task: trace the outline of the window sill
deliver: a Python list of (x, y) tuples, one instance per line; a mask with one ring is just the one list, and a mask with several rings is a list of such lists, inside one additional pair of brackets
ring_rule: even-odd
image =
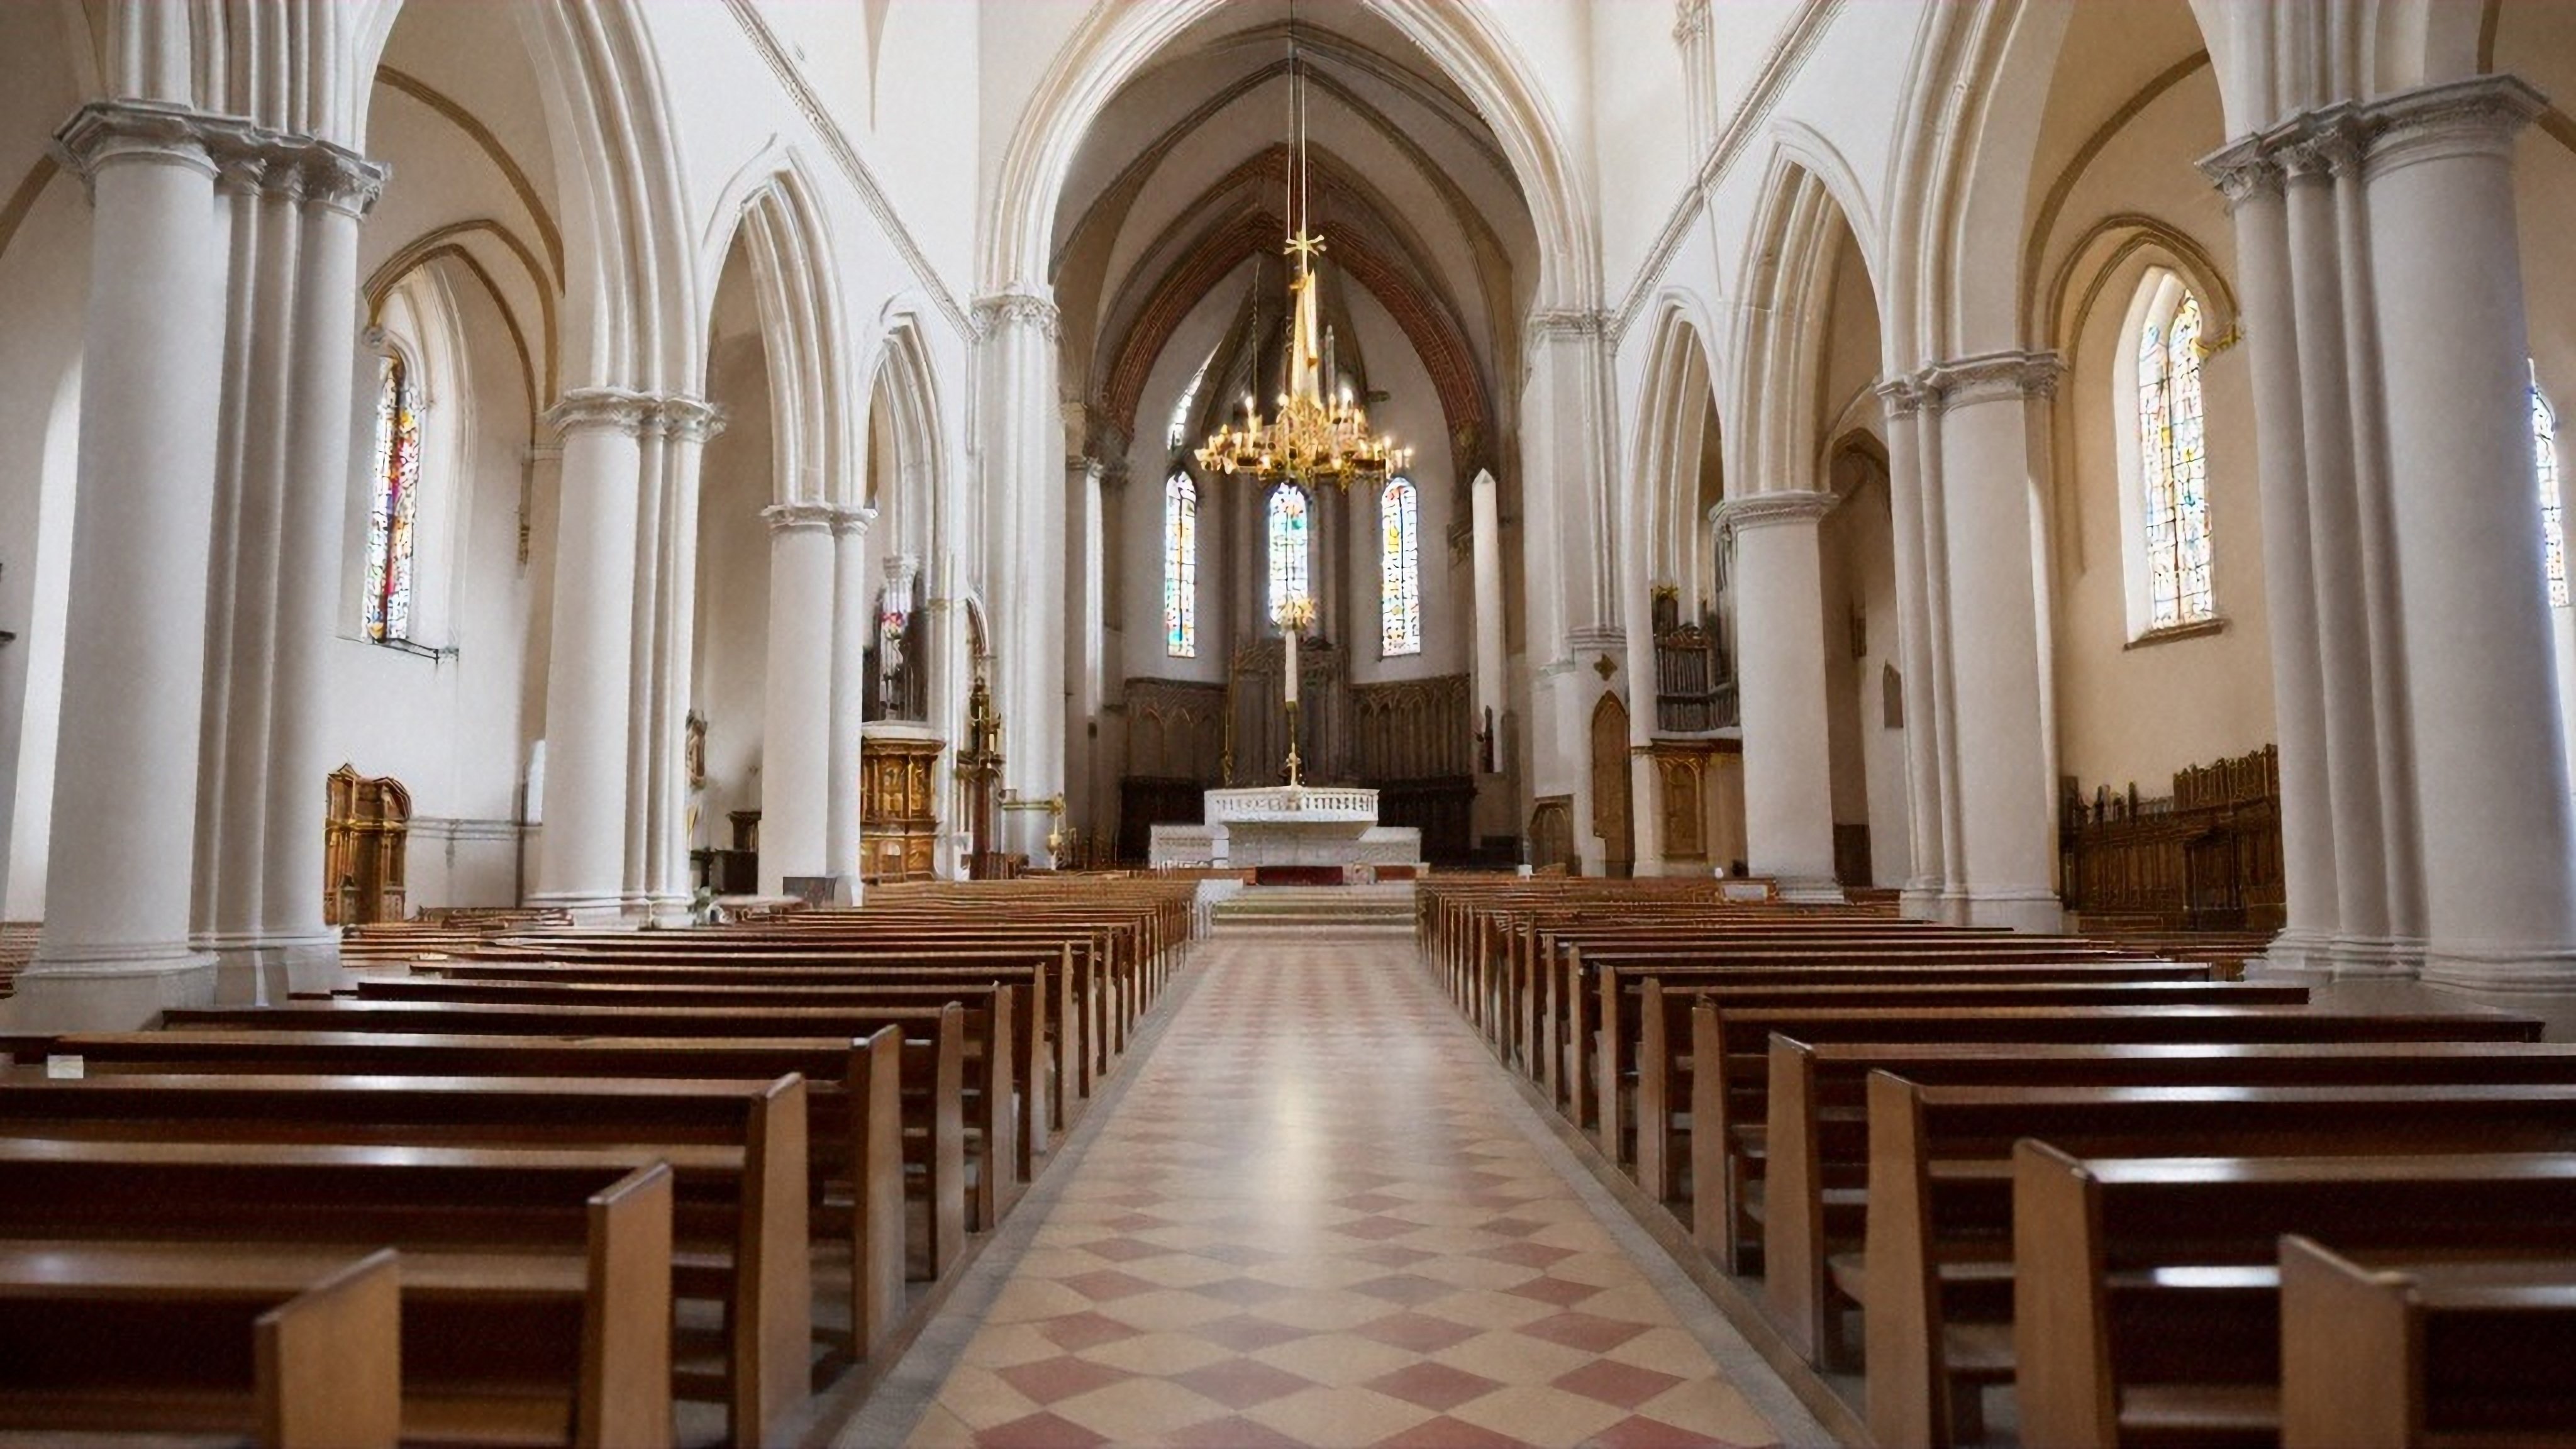
[(2123, 646), (2126, 651), (2222, 633), (2228, 625), (2225, 616), (2214, 615), (2202, 619), (2153, 629), (2130, 640)]

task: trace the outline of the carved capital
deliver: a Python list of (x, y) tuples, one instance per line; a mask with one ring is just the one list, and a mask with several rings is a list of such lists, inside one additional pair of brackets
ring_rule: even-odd
[(1775, 489), (1723, 500), (1709, 511), (1712, 522), (1738, 532), (1781, 525), (1798, 524), (1813, 528), (1839, 501), (1833, 493)]
[(683, 395), (666, 395), (656, 400), (654, 423), (666, 438), (703, 443), (721, 435), (728, 421), (722, 408), (701, 398)]
[(2490, 75), (2425, 87), (2370, 103), (2359, 112), (2370, 133), (2368, 168), (2371, 175), (2420, 161), (2480, 155), (2510, 157), (2513, 143), (2524, 127), (2547, 110), (2547, 100), (2521, 79), (2508, 75)]
[(1912, 377), (1899, 377), (1879, 383), (1875, 389), (1883, 404), (1886, 414), (1891, 420), (1909, 417), (1926, 407), (1929, 401), (1919, 384)]
[(876, 507), (865, 505), (838, 505), (833, 510), (832, 527), (836, 536), (853, 536), (863, 539), (880, 512)]
[(1031, 327), (1039, 330), (1051, 340), (1058, 337), (1059, 310), (1047, 296), (1023, 284), (1002, 291), (983, 295), (974, 300), (971, 311), (976, 333), (979, 337), (989, 337), (1005, 326)]
[(655, 416), (657, 400), (649, 395), (621, 388), (601, 387), (567, 390), (543, 418), (562, 437), (581, 429), (613, 429), (637, 436)]
[(1609, 313), (1596, 309), (1554, 308), (1533, 310), (1528, 319), (1527, 334), (1533, 346), (1555, 341), (1573, 339), (1597, 339), (1605, 335), (1610, 321)]
[(97, 173), (107, 166), (129, 162), (180, 165), (214, 178), (220, 169), (207, 143), (217, 119), (188, 108), (162, 103), (138, 101), (95, 101), (81, 107), (54, 135), (52, 149), (63, 167), (93, 184)]
[(1700, 39), (1706, 32), (1710, 16), (1709, 0), (1676, 0), (1676, 19), (1672, 34), (1676, 45), (1687, 47)]
[(1915, 375), (1914, 384), (1931, 410), (1944, 410), (1997, 401), (2016, 401), (2052, 397), (2064, 366), (2061, 356), (2054, 351), (2005, 351), (1934, 363)]
[(799, 533), (827, 533), (835, 527), (841, 510), (832, 504), (809, 501), (796, 501), (769, 505), (761, 509), (761, 515), (775, 537)]

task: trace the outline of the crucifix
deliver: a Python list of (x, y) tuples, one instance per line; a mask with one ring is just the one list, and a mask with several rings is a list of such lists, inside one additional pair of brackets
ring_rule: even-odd
[(1304, 630), (1312, 625), (1316, 616), (1315, 604), (1310, 596), (1300, 595), (1283, 602), (1279, 614), (1285, 652), (1285, 674), (1284, 687), (1288, 745), (1286, 763), (1291, 788), (1301, 785), (1300, 760), (1297, 747), (1298, 735), (1299, 672), (1298, 665), (1299, 641)]

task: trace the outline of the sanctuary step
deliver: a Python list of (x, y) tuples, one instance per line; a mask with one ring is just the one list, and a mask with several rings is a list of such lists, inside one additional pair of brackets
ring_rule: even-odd
[(1408, 935), (1414, 930), (1415, 892), (1411, 882), (1328, 887), (1253, 886), (1215, 903), (1213, 913), (1215, 931), (1229, 935), (1309, 933), (1323, 930), (1335, 934)]

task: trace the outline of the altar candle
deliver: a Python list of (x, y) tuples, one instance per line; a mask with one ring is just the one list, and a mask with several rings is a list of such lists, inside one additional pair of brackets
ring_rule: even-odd
[(1285, 678), (1285, 701), (1293, 706), (1298, 700), (1298, 644), (1299, 628), (1291, 619), (1283, 619), (1286, 667)]

